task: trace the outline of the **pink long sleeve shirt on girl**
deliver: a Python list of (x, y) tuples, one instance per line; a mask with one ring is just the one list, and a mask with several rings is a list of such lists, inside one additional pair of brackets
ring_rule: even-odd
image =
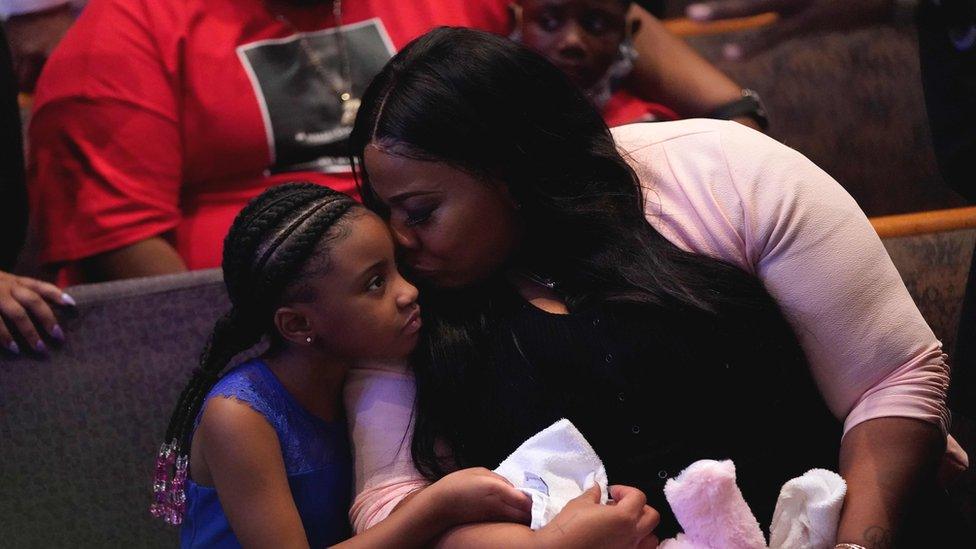
[[(818, 386), (832, 412), (844, 421), (844, 432), (865, 421), (881, 417), (908, 417), (935, 424), (946, 433), (949, 419), (945, 399), (950, 376), (941, 345), (920, 314), (872, 226), (849, 194), (832, 178), (799, 153), (762, 134), (733, 122), (699, 119), (623, 126), (612, 130), (619, 149), (636, 172), (645, 193), (647, 219), (658, 232), (682, 249), (725, 260), (758, 277), (778, 304), (797, 335)], [(372, 365), (351, 371), (345, 393), (355, 457), (356, 498), (349, 515), (358, 533), (386, 517), (405, 495), (428, 484), (411, 462), (410, 443), (415, 386), (412, 375), (405, 365)]]

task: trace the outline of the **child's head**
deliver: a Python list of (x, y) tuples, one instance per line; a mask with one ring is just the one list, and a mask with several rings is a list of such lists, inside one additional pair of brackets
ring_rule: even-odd
[[(236, 326), (226, 350), (210, 348), (211, 357), (204, 356), (201, 367), (222, 367), (230, 358), (267, 335), (274, 346), (293, 346), (326, 353), (330, 358), (346, 361), (405, 357), (417, 342), (416, 324), (405, 330), (407, 322), (418, 312), (416, 289), (400, 276), (395, 265), (393, 240), (383, 221), (348, 196), (317, 185), (300, 183), (273, 187), (255, 199), (239, 214), (225, 239), (223, 265), (225, 283), (233, 308), (223, 320)], [(221, 335), (219, 323), (214, 337)]]
[(176, 453), (188, 454), (191, 427), (209, 390), (232, 359), (267, 336), (273, 348), (289, 348), (300, 353), (322, 354), (323, 364), (350, 363), (357, 360), (403, 358), (416, 346), (420, 324), (416, 289), (399, 275), (395, 262), (393, 240), (383, 221), (346, 195), (308, 182), (274, 186), (250, 202), (237, 216), (225, 240), (222, 267), (232, 309), (218, 321), (199, 363), (173, 414), (165, 441), (176, 442)]
[(623, 0), (520, 0), (516, 3), (520, 8), (516, 13), (515, 30), (522, 43), (541, 54), (567, 74), (581, 89), (588, 90), (599, 82), (618, 58), (621, 44), (628, 36), (626, 15), (631, 2)]

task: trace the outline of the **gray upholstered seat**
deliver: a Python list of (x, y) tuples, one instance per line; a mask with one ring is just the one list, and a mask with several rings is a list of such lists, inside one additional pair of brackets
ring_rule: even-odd
[(177, 544), (177, 530), (151, 519), (148, 510), (154, 455), (175, 402), (217, 317), (228, 307), (219, 269), (187, 274), (76, 287), (70, 290), (79, 303), (76, 315), (63, 315), (62, 323), (69, 338), (63, 347), (53, 351), (48, 359), (0, 357), (0, 546), (11, 547), (171, 547)]

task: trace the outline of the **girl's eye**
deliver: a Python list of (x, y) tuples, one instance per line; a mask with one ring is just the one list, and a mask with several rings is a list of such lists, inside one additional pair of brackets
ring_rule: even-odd
[(608, 18), (601, 14), (592, 14), (584, 20), (583, 25), (588, 32), (593, 35), (600, 35), (608, 31), (610, 26)]
[(560, 18), (551, 13), (542, 13), (538, 19), (538, 24), (544, 31), (551, 32), (557, 29), (561, 24)]
[(367, 287), (367, 291), (374, 291), (380, 289), (384, 286), (385, 282), (385, 278), (381, 275), (376, 275), (369, 280)]
[(416, 226), (428, 220), (435, 209), (431, 208), (415, 212), (407, 212), (405, 223), (408, 226)]

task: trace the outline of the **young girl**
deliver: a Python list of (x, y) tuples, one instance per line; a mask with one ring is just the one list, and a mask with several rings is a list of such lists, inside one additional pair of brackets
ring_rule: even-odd
[[(182, 524), (182, 547), (235, 547), (239, 546), (320, 547), (337, 543), (350, 536), (347, 518), (351, 492), (350, 451), (340, 403), (342, 381), (351, 364), (360, 360), (404, 358), (416, 345), (420, 324), (417, 290), (399, 275), (394, 259), (394, 244), (384, 222), (346, 195), (309, 183), (273, 187), (255, 199), (238, 215), (226, 239), (223, 259), (224, 281), (233, 307), (217, 324), (196, 370), (178, 402), (157, 461), (152, 514), (171, 524)], [(528, 520), (530, 501), (503, 479), (483, 469), (467, 469), (419, 493), (388, 520), (342, 545), (421, 545), (451, 525), (477, 520)], [(265, 335), (271, 344), (265, 353), (221, 374), (233, 357), (257, 344)]]

